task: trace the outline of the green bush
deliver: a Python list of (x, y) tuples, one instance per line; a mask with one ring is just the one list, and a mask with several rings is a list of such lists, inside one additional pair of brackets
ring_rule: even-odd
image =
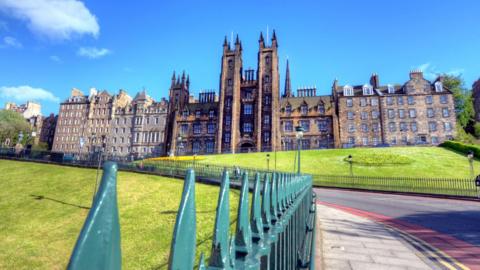
[[(414, 161), (406, 156), (387, 153), (376, 153), (373, 155), (368, 155), (364, 154), (356, 155), (352, 156), (352, 163), (359, 165), (370, 166), (394, 165), (405, 165), (410, 164)], [(348, 162), (348, 157), (345, 157), (343, 161)]]
[(480, 158), (480, 148), (478, 145), (466, 144), (456, 141), (446, 141), (439, 145), (445, 148), (451, 149), (458, 152), (463, 153), (466, 155), (469, 151), (473, 151), (475, 157)]

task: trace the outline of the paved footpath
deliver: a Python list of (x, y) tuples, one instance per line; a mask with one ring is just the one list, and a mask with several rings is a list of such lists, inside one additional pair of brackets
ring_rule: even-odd
[(437, 269), (424, 261), (418, 252), (401, 238), (397, 232), (379, 223), (333, 208), (318, 204), (317, 207), (317, 226), (319, 226), (317, 241), (317, 269), (336, 270), (393, 270), (400, 269), (404, 270), (431, 269)]

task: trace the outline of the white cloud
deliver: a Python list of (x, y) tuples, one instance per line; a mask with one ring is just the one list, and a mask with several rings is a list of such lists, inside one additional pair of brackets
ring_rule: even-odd
[(111, 53), (111, 51), (105, 48), (101, 48), (101, 49), (93, 47), (82, 47), (77, 51), (77, 55), (93, 59), (99, 58), (107, 55)]
[(30, 100), (35, 100), (39, 101), (42, 100), (46, 101), (59, 102), (59, 98), (55, 96), (52, 92), (41, 88), (34, 88), (30, 86), (26, 85), (20, 86), (4, 86), (0, 87), (0, 97), (6, 99), (12, 99), (16, 101), (24, 102)]
[(62, 59), (58, 56), (54, 55), (51, 55), (49, 58), (53, 61), (58, 63), (62, 63)]
[(99, 26), (96, 18), (86, 7), (83, 3), (77, 0), (0, 0), (0, 10), (6, 14), (19, 19), (25, 21), (31, 31), (41, 36), (45, 36), (52, 39), (59, 40), (68, 40), (75, 36), (90, 35), (97, 37), (99, 33)]
[(16, 39), (13, 37), (7, 36), (3, 38), (3, 42), (1, 46), (0, 47), (6, 48), (5, 47), (21, 48), (22, 46), (22, 44)]
[(452, 69), (446, 72), (442, 72), (434, 65), (430, 65), (432, 64), (428, 62), (418, 66), (416, 69), (423, 71), (424, 77), (430, 80), (432, 80), (436, 79), (439, 75), (444, 73), (450, 75), (457, 76), (462, 74), (465, 70), (461, 68), (458, 68)]

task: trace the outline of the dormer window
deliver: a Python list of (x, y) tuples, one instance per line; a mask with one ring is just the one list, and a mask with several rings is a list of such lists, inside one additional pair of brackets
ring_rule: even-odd
[(345, 87), (344, 85), (343, 92), (344, 96), (353, 96), (353, 88), (351, 86), (347, 85)]
[(325, 108), (324, 104), (319, 104), (317, 108), (318, 112), (321, 114), (325, 114)]
[(308, 112), (308, 106), (306, 104), (302, 104), (304, 105), (301, 105), (301, 113), (302, 115), (306, 115)]
[(388, 90), (388, 94), (394, 94), (395, 92), (394, 86), (390, 84), (387, 85)]
[(186, 110), (185, 109), (182, 113), (182, 117), (185, 118), (189, 117), (188, 116), (188, 111)]
[(199, 110), (198, 109), (195, 113), (196, 118), (200, 118), (201, 116), (201, 111)]
[(373, 87), (370, 85), (364, 85), (363, 88), (363, 95), (373, 95)]
[(291, 105), (287, 105), (285, 109), (286, 114), (289, 114), (287, 115), (291, 114), (292, 110), (292, 109)]
[(435, 91), (438, 92), (443, 92), (443, 86), (442, 82), (438, 81), (435, 83)]

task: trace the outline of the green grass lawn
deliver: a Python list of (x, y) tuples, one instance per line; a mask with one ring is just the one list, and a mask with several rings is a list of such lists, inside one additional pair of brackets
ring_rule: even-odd
[[(349, 164), (344, 160), (348, 155), (352, 155), (355, 161), (356, 156), (370, 157), (374, 159), (379, 158), (386, 155), (393, 156), (405, 157), (409, 160), (408, 164), (394, 164), (378, 166), (369, 166), (354, 164), (353, 169), (354, 175), (369, 176), (432, 177), (459, 178), (465, 178), (470, 176), (468, 159), (464, 156), (443, 148), (437, 147), (392, 147), (388, 148), (364, 148), (342, 149), (310, 150), (302, 151), (301, 162), (301, 166), (302, 172), (314, 174), (331, 175), (349, 175)], [(267, 168), (266, 153), (251, 153), (247, 154), (231, 154), (203, 156), (206, 158), (197, 162), (203, 163), (222, 164), (226, 164), (259, 168), (263, 169)], [(288, 151), (284, 152), (277, 152), (277, 169), (285, 171), (293, 171), (295, 151)], [(270, 169), (274, 169), (274, 154), (270, 152)], [(474, 165), (477, 175), (480, 171), (480, 162), (475, 161)]]
[[(96, 171), (91, 169), (86, 169), (12, 161), (0, 160), (0, 269), (65, 269), (74, 245), (87, 214), (91, 203)], [(169, 251), (174, 224), (184, 182), (157, 176), (120, 172), (118, 179), (118, 199), (121, 229), (122, 260), (124, 269), (166, 269)], [(219, 187), (196, 184), (197, 212), (197, 243), (202, 243), (198, 249), (205, 251), (210, 249)], [(238, 198), (238, 191), (231, 190), (231, 220), (235, 217)]]

